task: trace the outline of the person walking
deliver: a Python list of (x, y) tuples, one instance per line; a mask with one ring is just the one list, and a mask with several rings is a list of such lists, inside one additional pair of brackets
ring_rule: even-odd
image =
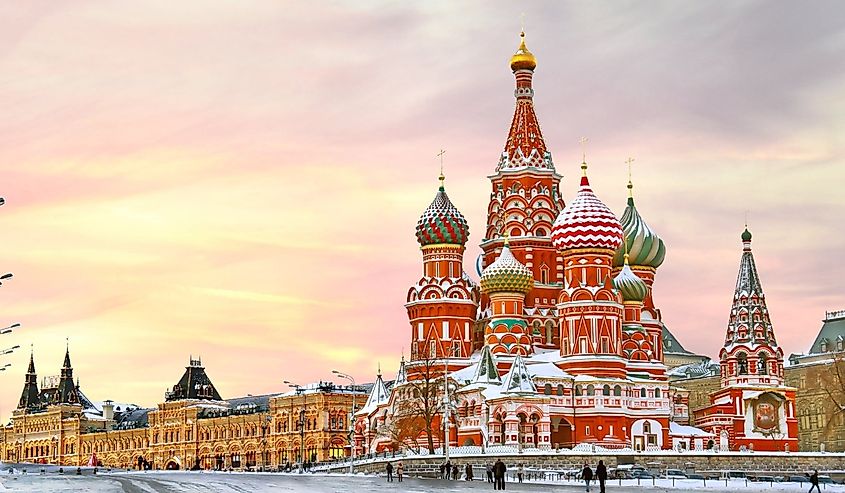
[(607, 478), (607, 470), (605, 465), (601, 459), (596, 467), (595, 476), (599, 483), (600, 489), (600, 493), (606, 493), (605, 485)]
[(465, 468), (465, 477), (466, 481), (473, 481), (473, 475), (472, 466), (468, 463)]
[(582, 471), (582, 478), (585, 482), (586, 486), (586, 491), (590, 493), (590, 483), (593, 478), (593, 472), (589, 465), (586, 462)]
[(523, 464), (519, 463), (517, 467), (517, 472), (518, 482), (521, 483), (523, 482), (524, 468)]
[(452, 466), (451, 461), (447, 461), (445, 465), (445, 477), (446, 481), (451, 479), (452, 470)]
[(400, 460), (397, 465), (396, 469), (398, 482), (402, 482), (403, 481), (403, 477), (404, 467), (403, 462)]
[(500, 459), (497, 460), (493, 467), (494, 483), (494, 490), (505, 490), (505, 476), (507, 468), (505, 464)]
[(809, 492), (812, 493), (812, 492), (814, 488), (820, 493), (819, 483), (818, 470), (814, 470), (813, 474), (812, 475), (808, 475), (810, 480), (811, 486)]
[(388, 483), (393, 481), (393, 466), (389, 461), (386, 465), (386, 469), (387, 479)]
[(494, 482), (493, 477), (493, 468), (491, 464), (487, 464), (485, 468), (486, 472), (487, 480), (490, 484)]

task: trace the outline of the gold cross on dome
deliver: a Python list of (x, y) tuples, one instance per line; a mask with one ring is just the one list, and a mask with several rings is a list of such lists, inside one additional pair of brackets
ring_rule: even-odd
[(628, 174), (629, 182), (631, 182), (631, 178), (632, 174), (631, 171), (632, 167), (632, 163), (636, 160), (634, 158), (630, 157), (629, 156), (625, 162), (627, 164), (628, 168)]
[(440, 159), (440, 174), (442, 177), (443, 173), (443, 156), (445, 155), (446, 151), (442, 149), (441, 149), (439, 153), (435, 156)]
[(589, 139), (586, 137), (581, 137), (579, 140), (581, 147), (583, 159), (583, 162), (586, 162), (586, 144), (588, 143)]

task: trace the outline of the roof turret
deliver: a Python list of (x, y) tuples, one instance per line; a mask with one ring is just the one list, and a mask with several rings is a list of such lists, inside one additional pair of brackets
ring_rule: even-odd
[(623, 267), (614, 279), (613, 282), (615, 288), (620, 291), (625, 301), (631, 301), (642, 302), (646, 297), (648, 293), (648, 285), (631, 270), (628, 261), (628, 256), (626, 253)]
[(507, 236), (505, 236), (504, 246), (498, 258), (488, 267), (483, 271), (480, 282), (482, 290), (487, 293), (502, 292), (512, 292), (527, 293), (533, 286), (533, 275), (531, 271), (514, 257), (509, 247), (509, 242)]
[(632, 192), (633, 186), (630, 178), (627, 187), (629, 191), (628, 195), (627, 204), (620, 221), (623, 231), (626, 244), (617, 249), (614, 259), (614, 266), (623, 265), (623, 257), (626, 250), (629, 256), (629, 261), (631, 265), (657, 268), (662, 264), (665, 258), (666, 249), (663, 240), (652, 230), (641, 216), (636, 208)]
[(504, 393), (529, 394), (536, 394), (537, 391), (530, 374), (528, 371), (524, 361), (520, 355), (517, 355), (514, 360), (510, 369), (504, 380)]
[(606, 205), (595, 195), (590, 186), (586, 171), (588, 165), (583, 161), (582, 166), (583, 175), (581, 179), (580, 188), (574, 199), (562, 210), (555, 221), (551, 235), (553, 244), (560, 250), (566, 250), (588, 248), (616, 250), (622, 244), (623, 232), (619, 221)]
[(444, 182), (445, 178), (442, 173), (439, 177), (440, 185), (433, 201), (423, 213), (418, 221), (416, 228), (416, 237), (421, 246), (437, 244), (446, 244), (465, 245), (469, 235), (469, 230), (467, 222), (459, 210), (453, 205), (445, 191)]

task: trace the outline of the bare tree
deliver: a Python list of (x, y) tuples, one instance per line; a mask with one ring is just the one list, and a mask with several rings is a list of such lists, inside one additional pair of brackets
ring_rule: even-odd
[[(407, 382), (402, 384), (404, 390), (403, 397), (395, 403), (392, 427), (396, 442), (407, 444), (413, 440), (418, 444), (424, 434), (429, 453), (434, 453), (434, 437), (436, 432), (434, 424), (443, 411), (444, 375), (445, 366), (443, 362), (432, 358), (423, 358), (409, 363), (407, 367), (408, 378)], [(451, 405), (454, 410), (454, 394), (450, 394)]]
[(822, 436), (829, 440), (840, 441), (844, 440), (842, 423), (845, 418), (845, 353), (840, 352), (833, 355), (833, 360), (830, 368), (820, 373), (819, 383), (828, 398), (825, 411), (826, 423), (822, 431)]

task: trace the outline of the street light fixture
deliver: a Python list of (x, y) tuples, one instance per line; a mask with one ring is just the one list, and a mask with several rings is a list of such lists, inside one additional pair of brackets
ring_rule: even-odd
[(20, 327), (21, 325), (20, 323), (16, 323), (1, 329), (0, 330), (0, 335), (9, 333), (13, 331), (15, 329)]
[(12, 366), (11, 363), (8, 363), (0, 367), (0, 371), (5, 371), (8, 367)]
[(283, 383), (287, 384), (290, 387), (295, 389), (298, 395), (303, 395), (303, 400), (302, 409), (300, 409), (300, 418), (298, 423), (300, 428), (300, 451), (299, 455), (300, 469), (300, 473), (304, 471), (305, 445), (304, 441), (305, 427), (305, 409), (307, 402), (307, 397), (302, 386), (284, 379)]
[(15, 350), (20, 348), (19, 344), (14, 346), (0, 351), (0, 355), (6, 355), (11, 353)]
[(337, 370), (332, 370), (332, 373), (343, 379), (349, 380), (351, 384), (350, 387), (352, 394), (352, 406), (349, 417), (349, 433), (350, 455), (350, 460), (349, 473), (354, 475), (354, 446), (353, 442), (354, 432), (353, 424), (356, 405), (355, 380), (352, 376)]

